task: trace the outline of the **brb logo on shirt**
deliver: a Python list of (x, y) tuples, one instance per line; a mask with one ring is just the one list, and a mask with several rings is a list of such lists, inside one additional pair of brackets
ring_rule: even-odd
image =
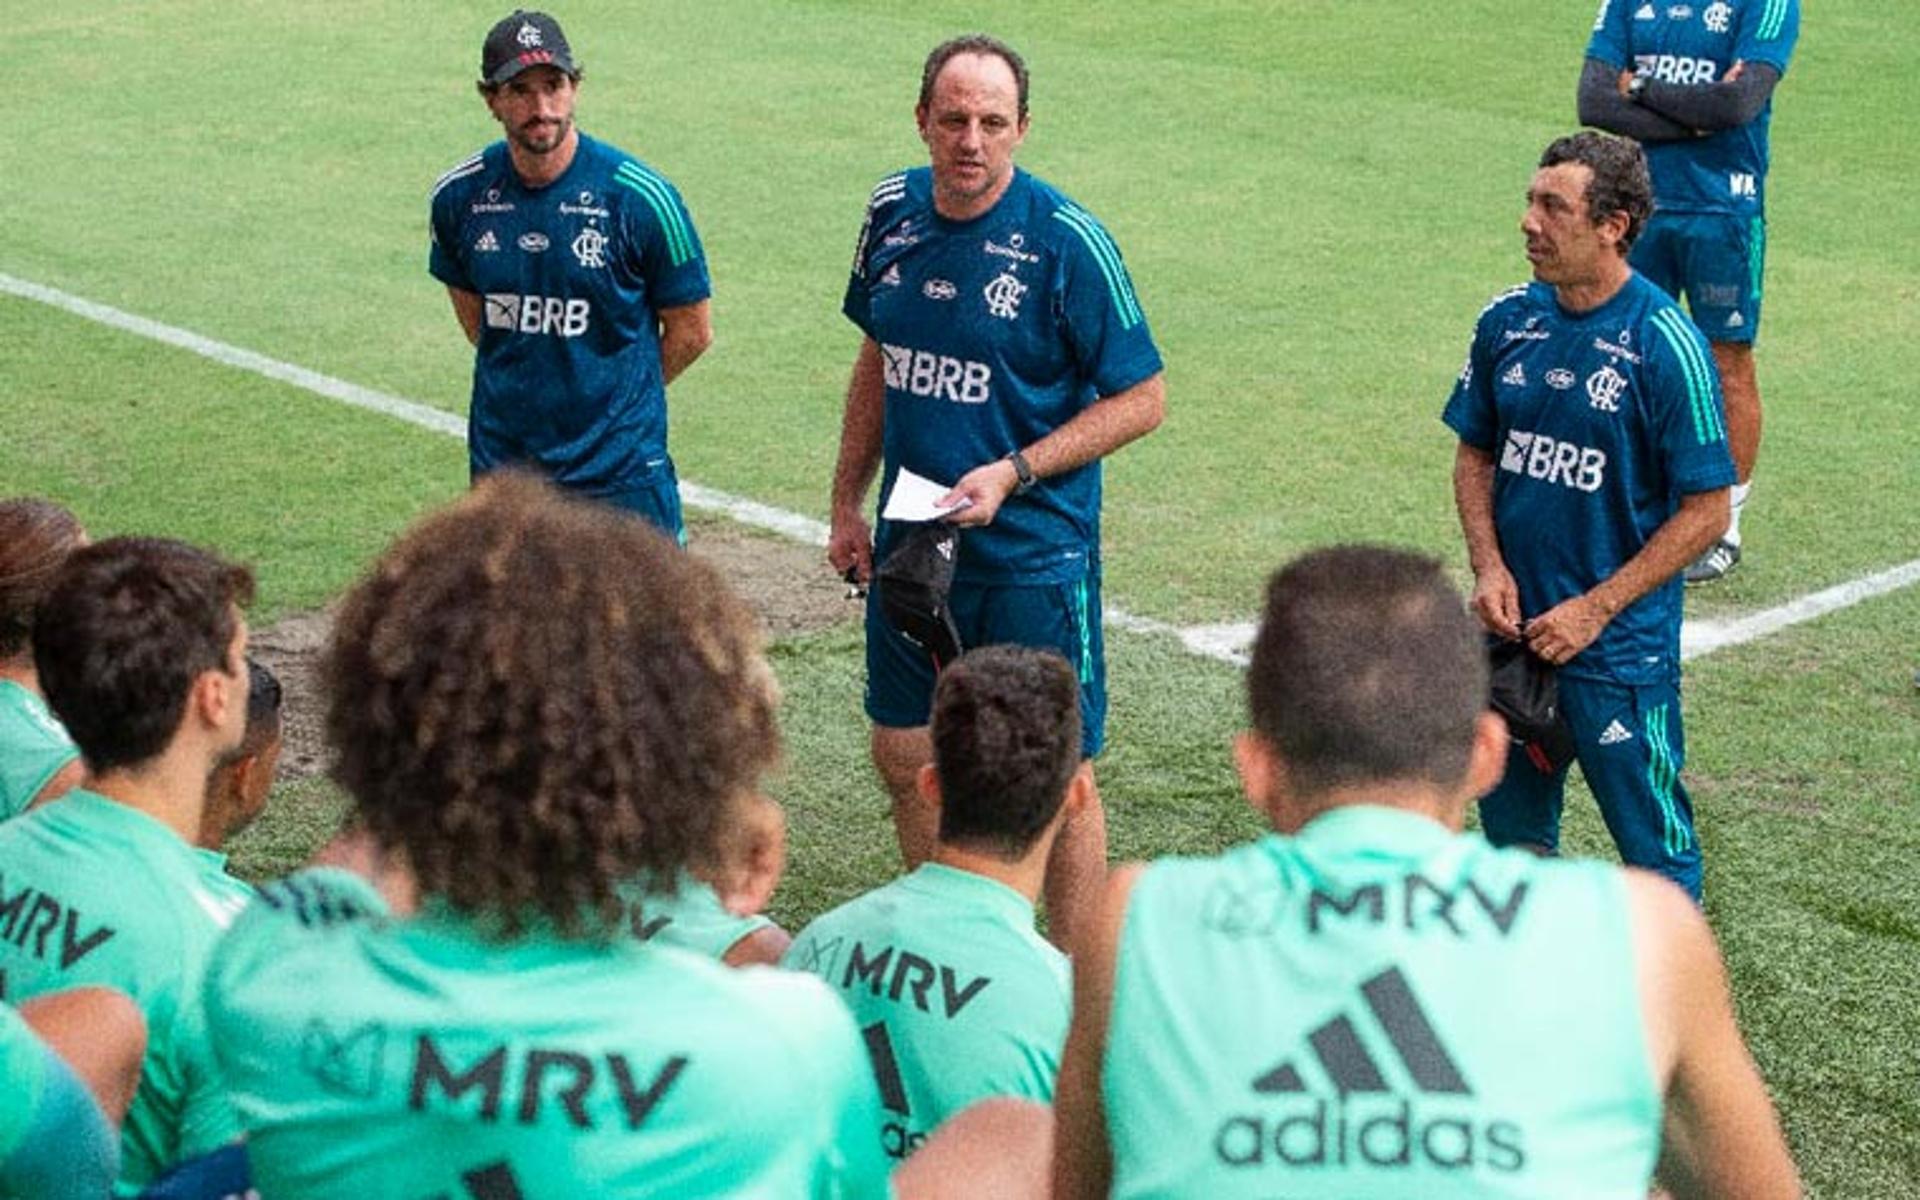
[(1603, 451), (1553, 439), (1545, 435), (1512, 429), (1508, 435), (1500, 460), (1501, 470), (1590, 493), (1595, 492), (1604, 484), (1604, 469), (1608, 458)]
[(1682, 85), (1709, 84), (1716, 81), (1719, 66), (1713, 60), (1692, 57), (1661, 54), (1657, 55), (1635, 55), (1637, 73), (1664, 82)]
[(485, 297), (485, 321), (489, 328), (532, 334), (549, 334), (571, 339), (580, 336), (589, 328), (591, 302), (583, 297), (570, 299), (506, 293), (488, 293)]
[(882, 344), (884, 380), (887, 387), (917, 396), (968, 404), (985, 404), (991, 395), (992, 369), (986, 364), (888, 344)]

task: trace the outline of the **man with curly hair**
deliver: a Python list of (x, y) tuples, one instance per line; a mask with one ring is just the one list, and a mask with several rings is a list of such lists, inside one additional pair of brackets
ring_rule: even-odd
[[(816, 979), (727, 969), (709, 959), (626, 936), (621, 886), (645, 871), (661, 879), (716, 858), (730, 822), (779, 753), (775, 684), (749, 614), (716, 573), (646, 524), (507, 471), (406, 533), (346, 597), (324, 665), (328, 732), (361, 836), (355, 871), (317, 866), (267, 888), (222, 946), (209, 981), (208, 1009), (260, 1192), (286, 1200), (323, 1196), (472, 1196), (885, 1195), (886, 1161), (870, 1140), (879, 1100), (852, 1020)], [(390, 869), (407, 875), (419, 891), (414, 915), (392, 916), (375, 884)]]

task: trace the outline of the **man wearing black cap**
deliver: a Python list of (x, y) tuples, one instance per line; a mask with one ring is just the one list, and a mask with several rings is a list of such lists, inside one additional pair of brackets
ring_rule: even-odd
[(479, 91), (506, 136), (443, 174), (432, 194), (430, 272), (448, 287), (461, 326), (477, 350), (470, 416), (470, 465), (474, 477), (510, 463), (536, 468), (562, 485), (636, 512), (685, 543), (675, 471), (666, 446), (665, 387), (710, 345), (709, 273), (688, 210), (673, 185), (639, 159), (578, 132), (572, 116), (581, 73), (559, 24), (548, 14), (518, 10), (492, 27), (483, 46)]

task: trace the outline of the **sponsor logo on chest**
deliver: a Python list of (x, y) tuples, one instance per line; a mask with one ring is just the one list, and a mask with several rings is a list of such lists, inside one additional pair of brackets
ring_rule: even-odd
[(1719, 70), (1719, 64), (1711, 59), (1683, 55), (1635, 55), (1636, 73), (1664, 82), (1681, 85), (1708, 84), (1716, 82)]
[(474, 214), (492, 214), (513, 212), (516, 206), (511, 202), (502, 202), (500, 198), (501, 194), (499, 188), (489, 188), (485, 194), (484, 200), (470, 205), (470, 211)]
[(985, 404), (991, 395), (992, 369), (988, 364), (891, 344), (882, 344), (884, 381), (888, 388), (916, 396), (966, 404)]
[(485, 295), (484, 314), (487, 327), (512, 332), (575, 338), (585, 333), (590, 325), (591, 302), (584, 298), (569, 298), (508, 293), (489, 293)]
[(1601, 450), (1555, 439), (1546, 435), (1517, 429), (1509, 431), (1498, 465), (1502, 471), (1589, 493), (1597, 492), (1604, 483), (1607, 455)]

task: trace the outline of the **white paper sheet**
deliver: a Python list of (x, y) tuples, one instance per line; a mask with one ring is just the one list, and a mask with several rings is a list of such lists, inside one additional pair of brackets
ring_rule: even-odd
[(948, 485), (941, 484), (902, 468), (898, 473), (881, 516), (885, 520), (907, 522), (924, 522), (937, 519), (949, 513), (971, 505), (971, 500), (963, 498), (958, 504), (942, 507), (935, 503), (951, 489)]

